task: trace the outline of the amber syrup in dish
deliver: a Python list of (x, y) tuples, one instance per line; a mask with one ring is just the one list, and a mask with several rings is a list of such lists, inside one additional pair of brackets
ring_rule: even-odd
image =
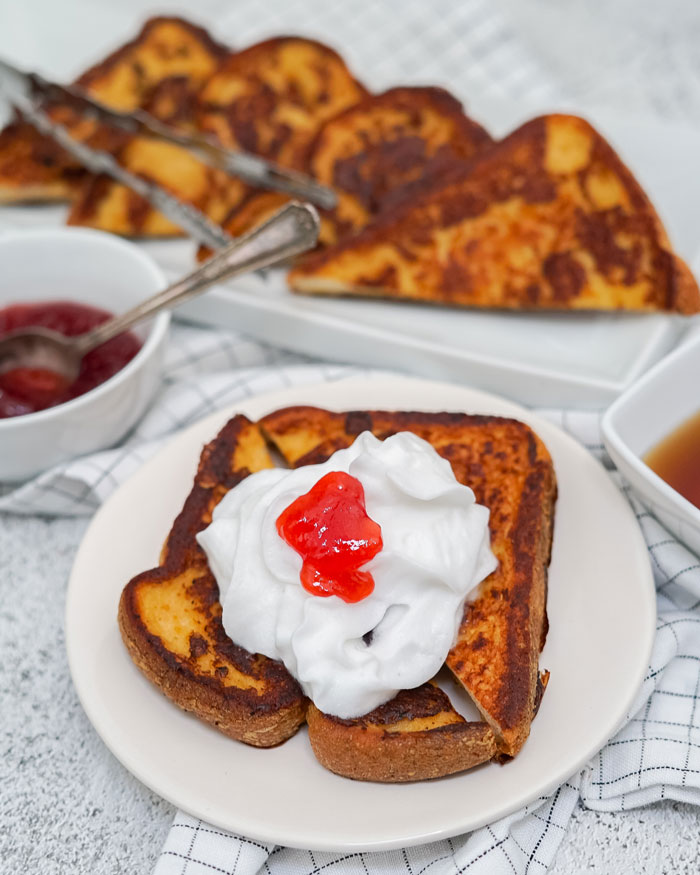
[(661, 478), (695, 506), (700, 508), (700, 410), (664, 438), (643, 457), (643, 461)]

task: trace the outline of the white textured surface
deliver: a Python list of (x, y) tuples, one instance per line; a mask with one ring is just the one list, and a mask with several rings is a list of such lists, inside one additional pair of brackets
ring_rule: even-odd
[(64, 644), (63, 623), (65, 589), (75, 550), (87, 522), (80, 519), (47, 520), (0, 515), (0, 630), (0, 871), (3, 875), (89, 873), (150, 872), (172, 820), (173, 808), (139, 784), (107, 751), (84, 715), (69, 677)]
[[(63, 598), (72, 558), (85, 524), (78, 520), (44, 520), (0, 516), (0, 855), (0, 873), (146, 873), (152, 868), (171, 821), (174, 810), (135, 781), (106, 751), (83, 715), (68, 677), (63, 640)], [(700, 121), (700, 5), (694, 0), (622, 0), (598, 5), (581, 0), (497, 0), (519, 25), (519, 33), (571, 97), (603, 103), (613, 109), (645, 111), (668, 118)], [(698, 871), (700, 814), (694, 807), (669, 802), (633, 812), (608, 814), (577, 809), (552, 869), (553, 873), (694, 873)], [(270, 33), (278, 29), (268, 3), (261, 3), (261, 26)], [(305, 6), (325, 7), (334, 0), (308, 1)], [(386, 0), (376, 8), (393, 6)]]

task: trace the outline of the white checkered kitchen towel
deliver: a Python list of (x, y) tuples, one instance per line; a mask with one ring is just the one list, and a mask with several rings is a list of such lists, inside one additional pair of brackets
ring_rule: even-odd
[[(550, 797), (540, 799), (518, 812), (465, 836), (408, 849), (379, 853), (347, 854), (319, 853), (275, 847), (228, 834), (181, 812), (177, 814), (156, 868), (156, 875), (197, 875), (269, 873), (273, 875), (309, 875), (320, 872), (408, 873), (507, 873), (544, 872), (552, 862), (577, 800), (598, 810), (622, 810), (667, 798), (700, 805), (700, 562), (668, 534), (656, 520), (630, 497), (649, 547), (658, 589), (658, 632), (648, 673), (625, 726), (580, 774), (574, 775)], [(0, 509), (20, 513), (89, 514), (175, 431), (220, 408), (260, 393), (321, 381), (340, 380), (364, 372), (369, 380), (373, 372), (345, 366), (315, 363), (228, 332), (176, 323), (173, 328), (165, 381), (148, 414), (120, 447), (62, 465), (15, 489), (7, 489), (0, 499)], [(610, 467), (602, 447), (596, 413), (544, 411), (545, 415), (580, 440), (593, 454)]]

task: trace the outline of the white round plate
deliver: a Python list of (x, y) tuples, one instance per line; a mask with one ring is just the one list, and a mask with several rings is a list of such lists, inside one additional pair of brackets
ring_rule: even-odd
[[(180, 808), (215, 825), (266, 842), (322, 850), (381, 850), (449, 837), (494, 821), (553, 789), (579, 769), (609, 739), (623, 721), (648, 664), (655, 626), (655, 599), (647, 551), (630, 507), (602, 468), (577, 443), (555, 427), (511, 403), (468, 388), (403, 377), (378, 376), (296, 388), (254, 398), (204, 420), (179, 435), (117, 491), (94, 517), (77, 555), (69, 585), (66, 622), (67, 651), (74, 684), (87, 715), (111, 752), (142, 782)], [(515, 416), (529, 422), (546, 443), (554, 459), (559, 484), (548, 600), (550, 630), (539, 665), (552, 671), (550, 682), (524, 750), (507, 765), (489, 764), (456, 776), (404, 785), (361, 783), (335, 776), (316, 763), (304, 730), (276, 749), (259, 750), (231, 740), (176, 707), (137, 671), (121, 642), (116, 619), (120, 590), (133, 575), (156, 564), (161, 544), (190, 488), (201, 448), (235, 411), (256, 418), (279, 407), (307, 403), (339, 410), (368, 408), (467, 411)]]

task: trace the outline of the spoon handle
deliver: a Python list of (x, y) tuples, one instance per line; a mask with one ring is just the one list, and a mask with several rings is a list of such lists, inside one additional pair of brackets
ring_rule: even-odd
[(315, 208), (309, 204), (292, 201), (283, 207), (267, 221), (249, 233), (235, 239), (231, 244), (220, 250), (198, 269), (125, 313), (118, 315), (74, 339), (78, 354), (83, 355), (146, 318), (164, 309), (172, 308), (200, 294), (215, 283), (243, 273), (270, 266), (312, 248), (317, 241), (319, 230), (319, 219)]

